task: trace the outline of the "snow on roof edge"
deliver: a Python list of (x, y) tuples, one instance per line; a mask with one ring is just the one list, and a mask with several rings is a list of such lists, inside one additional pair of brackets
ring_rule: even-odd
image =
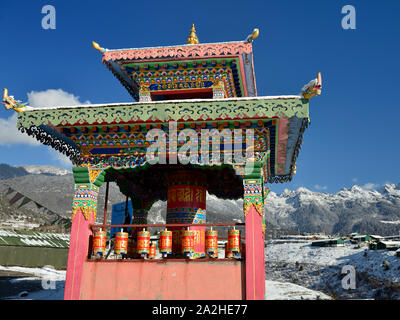
[(170, 48), (180, 47), (199, 46), (203, 46), (219, 44), (225, 44), (244, 43), (248, 43), (244, 40), (237, 40), (239, 41), (235, 41), (215, 42), (209, 43), (189, 44), (182, 44), (178, 45), (160, 46), (148, 47), (136, 48), (129, 48), (113, 49), (109, 49), (105, 48), (105, 52), (128, 51), (126, 50), (144, 50), (151, 49)]
[(99, 104), (88, 104), (68, 106), (41, 107), (32, 107), (24, 112), (36, 111), (49, 110), (66, 109), (75, 108), (82, 108), (108, 106), (132, 105), (141, 104), (169, 104), (189, 102), (211, 102), (234, 101), (259, 100), (263, 99), (263, 100), (286, 99), (303, 99), (303, 97), (299, 95), (282, 95), (278, 96), (272, 96), (250, 97), (240, 97), (220, 99), (194, 99), (172, 100), (157, 101), (147, 102), (128, 102), (124, 103), (124, 102), (119, 103)]

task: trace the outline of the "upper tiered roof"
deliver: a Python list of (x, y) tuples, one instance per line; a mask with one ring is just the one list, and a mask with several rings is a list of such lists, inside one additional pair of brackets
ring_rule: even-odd
[(199, 43), (193, 25), (186, 45), (123, 49), (103, 49), (95, 41), (92, 45), (102, 53), (102, 61), (125, 87), (135, 100), (140, 100), (140, 90), (149, 90), (152, 101), (197, 98), (213, 98), (212, 88), (218, 80), (222, 81), (225, 91), (225, 97), (248, 97), (257, 96), (253, 61), (252, 40), (259, 34), (256, 28), (253, 34), (243, 41), (212, 43)]
[[(254, 73), (252, 43), (259, 33), (257, 29), (243, 41), (199, 44), (193, 25), (186, 45), (130, 49), (108, 50), (93, 42), (93, 46), (102, 53), (102, 60), (138, 102), (69, 106), (56, 106), (48, 108), (32, 108), (8, 95), (8, 91), (4, 89), (3, 102), (6, 108), (18, 111), (18, 129), (68, 156), (76, 167), (89, 166), (95, 170), (111, 169), (126, 170), (135, 175), (143, 174), (143, 169), (149, 167), (146, 152), (152, 141), (147, 139), (147, 133), (154, 128), (168, 133), (168, 145), (170, 124), (176, 122), (177, 133), (187, 129), (195, 130), (198, 135), (204, 130), (233, 131), (240, 129), (243, 134), (248, 129), (254, 130), (254, 153), (258, 162), (262, 163), (266, 182), (283, 182), (291, 180), (296, 171), (296, 161), (302, 142), (302, 136), (309, 122), (309, 98), (321, 93), (322, 79), (320, 74), (303, 87), (300, 95), (257, 97)], [(208, 170), (218, 185), (210, 186), (209, 191), (218, 196), (235, 198), (244, 192), (236, 173), (245, 163), (208, 162), (206, 155), (199, 150), (197, 159), (190, 164)], [(215, 179), (215, 167), (219, 170), (222, 177)], [(149, 180), (144, 184), (143, 192), (148, 193)], [(163, 200), (165, 193), (152, 196)], [(159, 177), (167, 166), (160, 166)], [(221, 140), (221, 154), (226, 150)], [(159, 167), (151, 166), (154, 173)], [(242, 153), (248, 148), (242, 145)], [(180, 141), (178, 148), (186, 142)], [(132, 180), (139, 181), (139, 175)]]

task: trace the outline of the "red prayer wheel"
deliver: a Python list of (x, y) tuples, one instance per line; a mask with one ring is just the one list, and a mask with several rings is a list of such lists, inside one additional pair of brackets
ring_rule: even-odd
[(103, 255), (105, 251), (106, 247), (106, 243), (107, 233), (108, 232), (100, 230), (98, 230), (94, 231), (93, 241), (92, 244), (92, 254), (95, 255), (100, 254), (98, 255)]
[(139, 255), (144, 254), (149, 254), (150, 248), (150, 232), (148, 231), (143, 231), (145, 230), (141, 231), (138, 231), (137, 236), (137, 252)]
[(126, 232), (124, 232), (120, 231), (122, 232), (117, 232), (115, 235), (115, 241), (114, 250), (115, 254), (127, 254), (128, 244), (128, 238), (129, 234)]
[(228, 242), (226, 243), (225, 244), (225, 258), (233, 258), (233, 254), (232, 251), (229, 250)]
[(232, 229), (228, 231), (228, 249), (234, 254), (239, 254), (240, 252), (241, 243), (240, 240), (240, 230)]
[(182, 233), (181, 237), (182, 253), (192, 255), (194, 252), (194, 236), (192, 231), (190, 230), (183, 230)]
[(172, 252), (172, 231), (165, 230), (160, 232), (159, 245), (159, 250), (161, 254), (171, 254)]
[(205, 232), (205, 244), (206, 252), (209, 256), (213, 258), (218, 257), (218, 231), (214, 230), (209, 230)]

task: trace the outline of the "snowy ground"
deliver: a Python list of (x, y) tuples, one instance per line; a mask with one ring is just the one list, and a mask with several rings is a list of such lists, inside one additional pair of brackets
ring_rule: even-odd
[[(277, 281), (294, 283), (307, 288), (323, 292), (335, 299), (400, 299), (400, 260), (393, 251), (379, 250), (369, 250), (365, 247), (360, 248), (347, 242), (344, 247), (312, 247), (311, 242), (289, 243), (279, 243), (270, 240), (267, 244), (265, 257), (266, 263), (266, 279)], [(343, 266), (353, 266), (356, 274), (355, 289), (343, 289), (342, 280), (348, 273), (342, 273)]]
[(10, 267), (0, 266), (0, 272), (4, 280), (1, 280), (2, 292), (0, 299), (37, 300), (63, 300), (64, 288), (66, 271), (56, 270), (50, 267), (36, 268), (14, 267)]
[(266, 280), (265, 285), (266, 287), (265, 300), (329, 300), (333, 298), (321, 292), (316, 291), (308, 289), (304, 287), (291, 283), (274, 281), (270, 280)]

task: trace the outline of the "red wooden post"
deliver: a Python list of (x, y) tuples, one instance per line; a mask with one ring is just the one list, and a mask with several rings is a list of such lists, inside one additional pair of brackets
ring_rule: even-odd
[(265, 267), (264, 244), (263, 221), (263, 200), (261, 179), (246, 179), (244, 182), (244, 202), (245, 230), (246, 236), (245, 240), (246, 246), (246, 300), (265, 300)]
[(87, 221), (81, 212), (77, 212), (72, 220), (70, 246), (68, 257), (68, 261), (64, 294), (64, 300), (80, 300), (80, 293), (84, 262), (88, 256), (89, 244), (89, 238), (92, 233), (89, 225), (94, 222), (93, 215)]
[(68, 258), (64, 296), (64, 300), (76, 300), (80, 299), (80, 291), (81, 287), (84, 263), (88, 256), (89, 252), (89, 238), (92, 234), (91, 225), (95, 222), (96, 216), (97, 204), (98, 188), (90, 184), (85, 185), (76, 185), (72, 211), (72, 220), (70, 244)]
[(262, 230), (262, 218), (254, 207), (251, 206), (245, 217), (246, 247), (246, 300), (264, 300), (265, 292), (265, 267), (264, 244), (264, 236)]

